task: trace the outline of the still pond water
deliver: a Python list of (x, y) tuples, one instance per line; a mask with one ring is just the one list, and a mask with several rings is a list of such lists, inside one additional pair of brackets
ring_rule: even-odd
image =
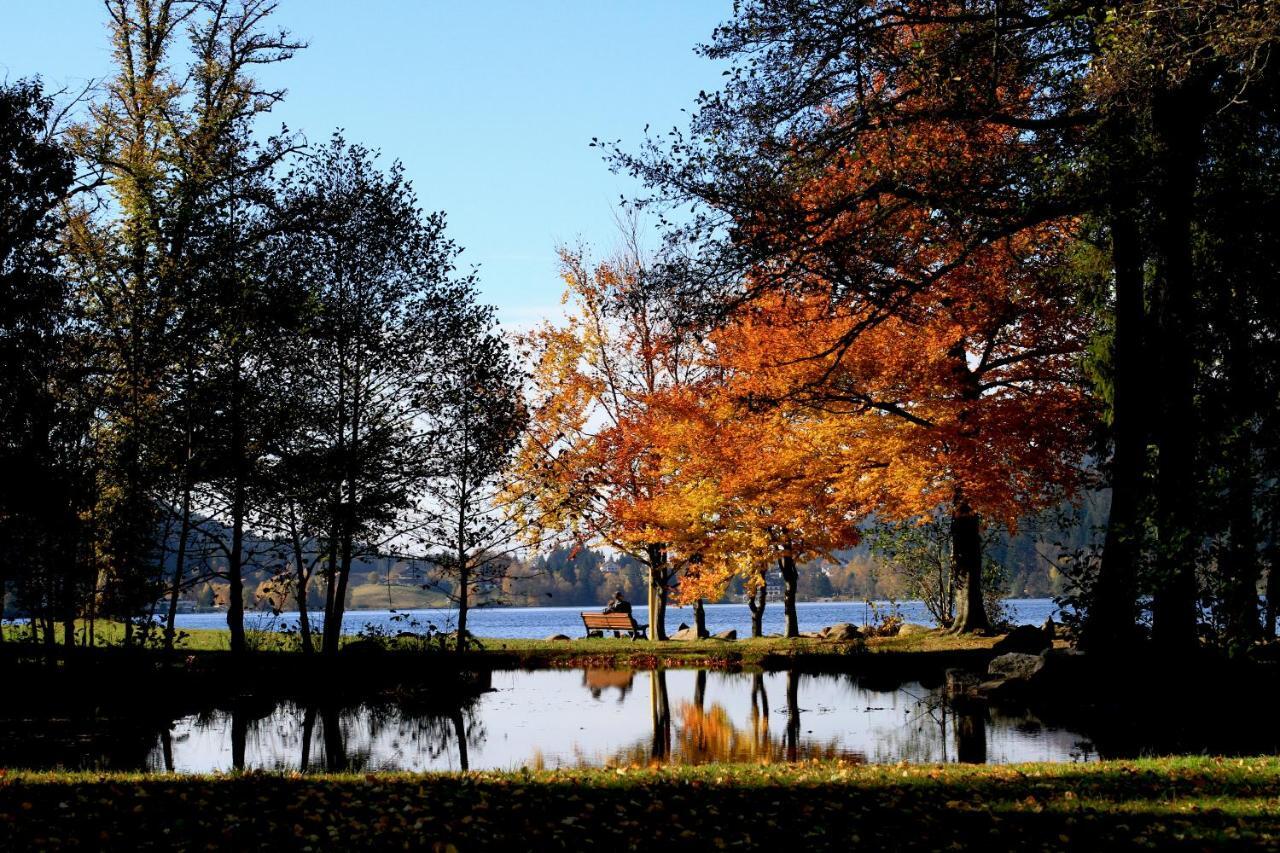
[[(509, 607), (479, 608), (468, 613), (468, 629), (478, 637), (522, 639), (542, 639), (554, 634), (583, 636), (581, 611), (600, 611), (600, 607), (578, 606), (570, 607)], [(905, 621), (929, 625), (936, 624), (921, 601), (907, 601), (894, 604), (887, 602), (809, 602), (796, 605), (801, 631), (812, 631), (841, 622), (864, 624), (875, 621), (876, 615), (897, 611)], [(348, 611), (343, 620), (344, 633), (357, 634), (371, 629), (393, 633), (403, 630), (424, 631), (429, 624), (442, 631), (452, 630), (456, 623), (455, 610)], [(745, 604), (706, 605), (707, 628), (713, 633), (735, 628), (741, 637), (750, 634), (750, 612)], [(1007, 618), (1015, 624), (1042, 624), (1048, 615), (1058, 619), (1058, 608), (1051, 599), (1010, 599), (1002, 602)], [(178, 629), (226, 629), (226, 613), (178, 614)], [(246, 614), (246, 623), (261, 630), (275, 630), (297, 624), (297, 612), (285, 612), (276, 617), (269, 614)], [(764, 633), (781, 633), (783, 629), (783, 610), (780, 602), (770, 602), (765, 610)], [(666, 622), (670, 632), (682, 622), (693, 624), (692, 608), (668, 607)], [(635, 619), (644, 625), (649, 622), (646, 606), (635, 607)], [(313, 624), (322, 621), (312, 615)]]
[[(225, 771), (235, 769), (432, 770), (591, 767), (658, 763), (753, 762), (837, 758), (860, 762), (970, 762), (1083, 761), (1095, 758), (1093, 746), (1079, 733), (1046, 726), (1030, 715), (1006, 716), (992, 709), (958, 716), (941, 702), (938, 688), (911, 682), (877, 688), (851, 676), (675, 670), (657, 671), (587, 670), (493, 672), (491, 690), (460, 706), (426, 711), (388, 703), (325, 708), (280, 701), (212, 709), (134, 730), (131, 738), (98, 738), (99, 746), (83, 743), (56, 762), (43, 749), (34, 764), (187, 772)], [(10, 766), (32, 766), (32, 761), (9, 755)]]

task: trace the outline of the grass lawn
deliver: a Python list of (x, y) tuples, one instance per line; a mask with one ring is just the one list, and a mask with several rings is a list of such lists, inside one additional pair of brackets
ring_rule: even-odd
[(1280, 758), (1181, 758), (1081, 765), (960, 766), (752, 765), (460, 774), (277, 775), (271, 774), (189, 777), (86, 773), (70, 774), (11, 772), (0, 779), (0, 849), (412, 849), (469, 851), (479, 849), (715, 849), (768, 847), (792, 850), (945, 850), (1276, 849), (1280, 844)]
[[(872, 638), (863, 642), (832, 642), (807, 638), (790, 639), (774, 638), (653, 642), (623, 638), (577, 638), (565, 641), (480, 638), (479, 660), (491, 659), (504, 665), (531, 666), (626, 666), (643, 668), (657, 666), (758, 666), (764, 663), (784, 666), (790, 659), (835, 664), (850, 657), (886, 653), (962, 653), (989, 650), (997, 637), (957, 636), (936, 632), (899, 637)], [(224, 651), (229, 649), (229, 633), (222, 629), (193, 629), (180, 632), (177, 647), (191, 651)], [(297, 636), (270, 631), (249, 630), (247, 636), (250, 649), (272, 652), (298, 652)], [(119, 645), (123, 635), (122, 625), (100, 621), (94, 628), (99, 645)], [(23, 638), (25, 626), (5, 626), (6, 642)], [(389, 639), (387, 648), (412, 650), (416, 643)], [(359, 639), (348, 636), (343, 643)]]

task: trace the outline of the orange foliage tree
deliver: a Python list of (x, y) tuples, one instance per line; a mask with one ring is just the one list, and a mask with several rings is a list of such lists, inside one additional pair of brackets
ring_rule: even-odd
[(700, 368), (695, 342), (678, 331), (669, 305), (643, 286), (647, 268), (633, 240), (617, 259), (593, 265), (579, 252), (560, 252), (569, 313), (563, 325), (545, 324), (523, 340), (535, 369), (530, 424), (515, 465), (514, 485), (524, 525), (539, 542), (565, 538), (580, 546), (603, 546), (632, 557), (648, 567), (650, 636), (665, 640), (665, 610), (681, 561), (668, 547), (674, 533), (656, 524), (649, 510), (663, 490), (665, 477), (659, 450), (650, 444), (640, 426), (653, 397), (694, 380)]
[[(719, 597), (732, 576), (741, 574), (752, 597), (764, 585), (764, 571), (775, 564), (783, 576), (786, 637), (799, 636), (796, 596), (799, 563), (858, 543), (860, 506), (846, 501), (838, 486), (845, 469), (844, 449), (833, 431), (843, 425), (813, 408), (770, 406), (757, 409), (738, 395), (737, 382), (724, 380), (723, 371), (709, 369), (700, 382), (671, 389), (653, 398), (637, 431), (658, 453), (663, 489), (637, 511), (654, 527), (670, 531), (669, 549), (684, 556), (686, 571), (678, 593), (682, 601)], [(753, 633), (759, 633), (759, 618), (753, 619)]]

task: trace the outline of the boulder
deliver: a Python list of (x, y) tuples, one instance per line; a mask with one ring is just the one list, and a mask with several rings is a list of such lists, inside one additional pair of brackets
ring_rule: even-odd
[(1055, 623), (1052, 616), (1047, 616), (1041, 627), (1041, 631), (1045, 636), (1051, 646), (1055, 637)]
[(1002, 653), (1018, 653), (1036, 655), (1053, 645), (1041, 628), (1029, 625), (1022, 625), (1016, 627), (994, 644), (993, 650)]
[(993, 659), (989, 664), (988, 673), (994, 678), (1008, 680), (1029, 680), (1044, 668), (1046, 661), (1045, 657), (1038, 654), (1008, 653)]
[(896, 636), (910, 636), (923, 634), (931, 632), (933, 629), (927, 626), (917, 623), (904, 623), (899, 626)]
[(850, 641), (862, 638), (862, 633), (857, 626), (850, 623), (839, 623), (823, 630), (822, 635), (825, 639), (833, 641)]
[(562, 634), (554, 634), (546, 638), (549, 641), (570, 641), (571, 638), (569, 636)]
[(683, 631), (691, 627), (685, 623), (681, 622), (678, 627), (676, 631)]
[(714, 635), (715, 639), (726, 640), (737, 640), (737, 633), (735, 629), (727, 629), (729, 630), (722, 631)]
[(695, 628), (684, 626), (675, 631), (670, 637), (671, 640), (697, 640), (698, 636)]

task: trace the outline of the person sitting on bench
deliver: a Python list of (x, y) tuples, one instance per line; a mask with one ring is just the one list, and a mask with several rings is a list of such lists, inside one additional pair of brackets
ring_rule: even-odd
[[(625, 599), (621, 590), (616, 590), (613, 598), (603, 610), (604, 615), (614, 613), (631, 615), (632, 609), (630, 602)], [(614, 631), (614, 638), (620, 637), (620, 632)]]
[(633, 611), (630, 602), (625, 599), (621, 590), (617, 590), (613, 598), (602, 612), (606, 614), (615, 613), (629, 614)]

